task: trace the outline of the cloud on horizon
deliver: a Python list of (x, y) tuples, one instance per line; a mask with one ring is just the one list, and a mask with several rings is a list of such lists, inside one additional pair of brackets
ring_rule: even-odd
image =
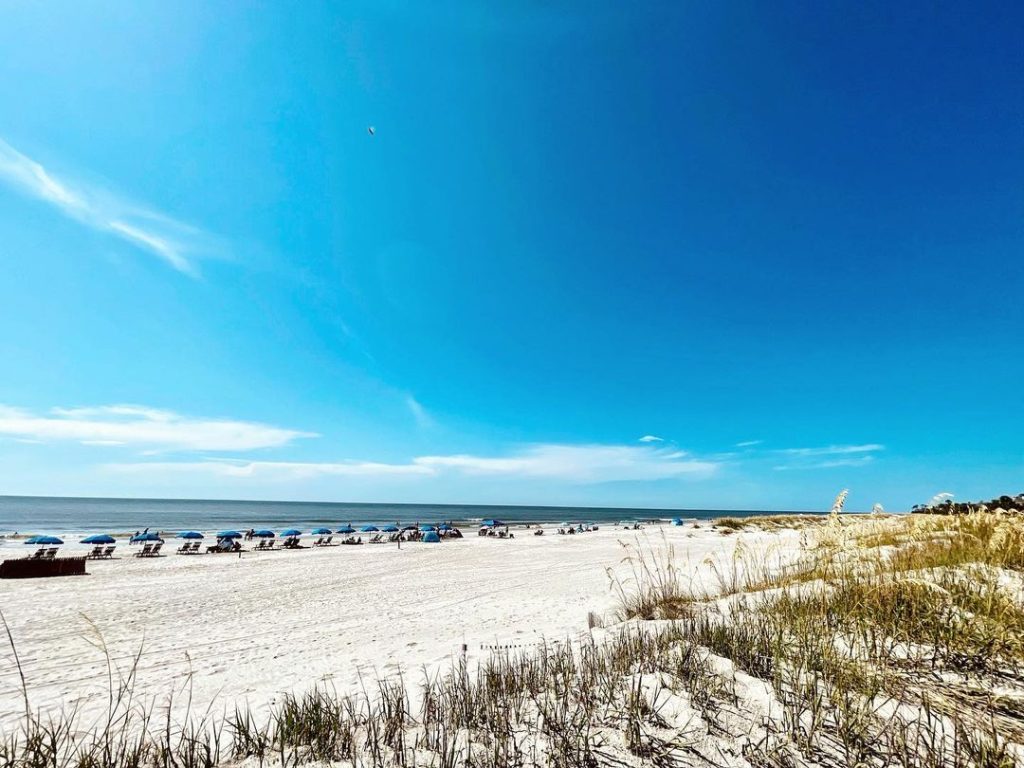
[(194, 264), (186, 254), (208, 247), (202, 242), (208, 238), (196, 228), (140, 206), (117, 198), (101, 190), (61, 179), (43, 166), (0, 139), (0, 179), (22, 194), (45, 202), (66, 216), (98, 231), (105, 232), (161, 259), (181, 273), (194, 277), (198, 274)]
[(389, 463), (349, 460), (323, 462), (251, 461), (235, 459), (211, 459), (183, 462), (139, 462), (106, 464), (105, 468), (113, 472), (139, 474), (152, 473), (165, 474), (169, 472), (235, 478), (256, 478), (268, 480), (289, 480), (328, 476), (369, 477), (435, 476), (450, 473), (473, 476), (546, 479), (580, 484), (707, 477), (718, 471), (718, 463), (689, 457), (685, 452), (634, 446), (541, 444), (524, 447), (506, 456), (478, 456), (466, 454), (422, 456), (405, 463)]
[(348, 460), (336, 462), (253, 461), (233, 459), (209, 459), (200, 461), (115, 463), (104, 465), (107, 470), (126, 474), (173, 473), (179, 475), (208, 476), (245, 479), (249, 478), (273, 481), (301, 480), (327, 476), (358, 477), (384, 477), (421, 476), (434, 474), (430, 468), (413, 464), (393, 464)]
[(187, 417), (171, 411), (136, 405), (123, 404), (93, 407), (54, 408), (44, 415), (22, 409), (0, 405), (0, 435), (26, 440), (42, 441), (71, 441), (94, 446), (130, 446), (160, 450), (241, 451), (284, 446), (299, 438), (318, 437), (315, 433), (285, 429), (257, 422)]
[(639, 438), (638, 442), (645, 443), (664, 442), (664, 439), (660, 437), (652, 435), (644, 435), (643, 437)]

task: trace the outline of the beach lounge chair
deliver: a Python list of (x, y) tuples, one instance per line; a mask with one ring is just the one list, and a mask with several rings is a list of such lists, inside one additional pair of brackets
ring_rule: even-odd
[(105, 559), (111, 559), (115, 550), (116, 545), (108, 545), (104, 550), (102, 556)]
[(145, 544), (142, 550), (133, 554), (136, 557), (148, 557), (151, 552), (152, 552), (153, 546), (152, 544)]
[(43, 558), (46, 553), (46, 548), (41, 548), (32, 554), (28, 559), (35, 560), (43, 559)]
[(151, 557), (156, 557), (160, 556), (160, 552), (164, 542), (157, 542), (154, 547), (150, 554)]
[(103, 548), (102, 544), (97, 546), (94, 546), (90, 553), (86, 555), (86, 559), (100, 559), (103, 555)]
[(195, 540), (192, 545), (190, 554), (200, 554), (201, 542)]
[(320, 536), (316, 541), (314, 541), (312, 546), (317, 547), (323, 546), (324, 541), (324, 537)]
[(58, 548), (54, 547), (48, 549), (45, 554), (43, 559), (50, 560), (54, 560), (58, 551)]
[(184, 542), (176, 551), (177, 554), (190, 554), (192, 551), (192, 542)]
[(332, 544), (333, 540), (333, 535), (329, 535), (331, 536), (327, 536), (324, 542), (323, 546), (334, 546), (334, 544)]
[(254, 548), (254, 551), (261, 551), (266, 549), (266, 540), (260, 540)]

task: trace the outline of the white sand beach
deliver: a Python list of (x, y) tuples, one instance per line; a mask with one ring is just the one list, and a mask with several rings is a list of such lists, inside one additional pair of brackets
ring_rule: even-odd
[[(115, 561), (88, 563), (88, 576), (0, 582), (3, 612), (17, 646), (33, 708), (76, 707), (87, 713), (104, 711), (108, 684), (104, 652), (97, 646), (100, 634), (117, 666), (126, 670), (141, 648), (136, 698), (162, 706), (173, 692), (179, 710), (190, 686), (193, 712), (232, 710), (244, 704), (260, 712), (282, 693), (325, 683), (344, 691), (401, 668), (411, 681), (456, 659), (465, 643), (470, 664), (497, 646), (523, 646), (578, 637), (587, 631), (588, 612), (606, 614), (616, 607), (607, 568), (625, 574), (623, 542), (657, 549), (669, 544), (694, 580), (709, 581), (708, 556), (729, 559), (738, 540), (754, 546), (773, 542), (795, 549), (797, 534), (752, 532), (730, 536), (689, 524), (681, 527), (653, 526), (637, 532), (610, 528), (581, 535), (536, 537), (523, 530), (512, 541), (470, 536), (438, 545), (416, 543), (352, 546), (235, 555), (170, 556), (137, 560), (123, 544)], [(21, 681), (5, 642), (0, 670), (0, 725), (15, 721), (23, 712)], [(4, 556), (22, 555), (12, 547), (4, 548)]]

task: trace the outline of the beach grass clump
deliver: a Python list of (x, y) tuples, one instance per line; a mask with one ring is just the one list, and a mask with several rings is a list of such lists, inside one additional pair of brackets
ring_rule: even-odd
[(674, 547), (662, 533), (661, 545), (657, 547), (641, 546), (629, 543), (622, 543), (626, 555), (622, 562), (629, 566), (625, 575), (613, 569), (608, 569), (610, 583), (619, 603), (618, 617), (622, 620), (632, 619), (653, 620), (671, 620), (687, 615), (694, 597), (691, 590), (685, 589)]

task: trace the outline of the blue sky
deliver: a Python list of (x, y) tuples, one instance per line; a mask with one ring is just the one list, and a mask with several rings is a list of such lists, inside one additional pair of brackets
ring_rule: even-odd
[(430, 3), (174, 3), (6, 4), (0, 38), (0, 493), (819, 509), (847, 486), (852, 508), (906, 508), (944, 490), (964, 499), (1024, 490), (1024, 266), (1024, 54), (1021, 4), (665, 3), (638, 9), (592, 3)]

